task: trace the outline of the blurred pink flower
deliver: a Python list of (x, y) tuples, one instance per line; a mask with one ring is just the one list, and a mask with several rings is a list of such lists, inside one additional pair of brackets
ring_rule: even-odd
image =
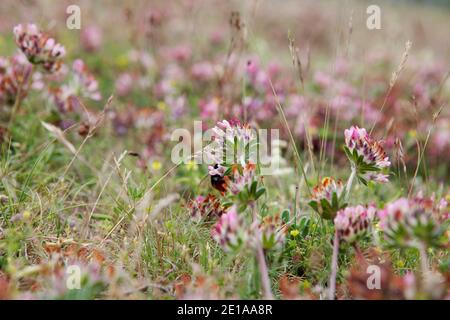
[(270, 62), (267, 68), (267, 72), (270, 78), (272, 79), (281, 74), (281, 65), (277, 62), (273, 61), (271, 62)]
[(119, 75), (115, 83), (115, 87), (117, 95), (120, 96), (125, 96), (129, 94), (131, 92), (134, 81), (133, 77), (130, 73), (126, 72)]
[(304, 96), (302, 96), (295, 94), (291, 94), (285, 99), (288, 100), (284, 103), (286, 104), (285, 110), (286, 116), (290, 117), (294, 117), (299, 115), (300, 113), (305, 111), (306, 105), (306, 100)]
[[(263, 218), (261, 223), (252, 229), (258, 232), (257, 233), (256, 236), (261, 238), (259, 240), (262, 245), (264, 250), (271, 250), (273, 249), (278, 250), (282, 248), (284, 243), (286, 239), (286, 235), (288, 231), (288, 225), (284, 224), (281, 219), (279, 214), (275, 215), (268, 215)], [(255, 238), (251, 240), (256, 240)]]
[(76, 83), (78, 95), (97, 101), (101, 100), (102, 97), (98, 87), (98, 83), (94, 76), (88, 69), (85, 63), (80, 59), (74, 61), (72, 68), (73, 70), (74, 79)]
[(80, 105), (79, 98), (87, 98), (98, 102), (102, 97), (98, 87), (98, 83), (94, 76), (90, 72), (85, 64), (81, 59), (76, 59), (72, 66), (72, 71), (68, 82), (57, 89), (50, 89), (50, 97), (61, 112), (79, 111)]
[(327, 88), (331, 85), (333, 80), (331, 76), (321, 71), (317, 71), (314, 75), (314, 82), (319, 85), (322, 89), (326, 89)]
[(355, 207), (348, 207), (337, 212), (337, 214), (334, 220), (335, 227), (339, 238), (350, 243), (355, 241), (358, 237), (364, 234), (371, 227), (371, 222), (375, 216), (377, 210), (372, 206), (366, 207), (359, 205)]
[(378, 215), (380, 219), (380, 228), (384, 231), (386, 240), (391, 244), (411, 246), (416, 246), (418, 240), (431, 245), (440, 237), (442, 230), (439, 226), (438, 221), (443, 222), (445, 217), (448, 212), (447, 203), (441, 201), (437, 202), (432, 198), (425, 198), (419, 193), (416, 197), (409, 199), (405, 198), (401, 198), (385, 205), (383, 210), (378, 211)]
[(184, 114), (185, 114), (187, 107), (187, 99), (185, 95), (182, 95), (177, 97), (169, 96), (165, 99), (166, 104), (170, 107), (171, 112), (174, 119), (178, 119), (179, 118)]
[(258, 59), (254, 58), (253, 59), (249, 59), (247, 62), (246, 69), (247, 74), (252, 78), (256, 77), (256, 76), (260, 69), (259, 63)]
[(129, 58), (131, 62), (136, 63), (143, 67), (146, 70), (148, 70), (155, 66), (155, 62), (152, 56), (147, 52), (143, 50), (136, 50), (132, 49), (128, 54)]
[(221, 216), (218, 222), (214, 227), (211, 233), (214, 240), (222, 247), (225, 252), (236, 251), (241, 248), (241, 247), (247, 239), (247, 233), (243, 227), (242, 222), (238, 214), (236, 206), (232, 206), (226, 213)]
[(217, 45), (223, 42), (224, 38), (224, 32), (221, 30), (216, 30), (212, 32), (209, 37), (210, 42), (214, 45)]
[(169, 58), (173, 60), (175, 60), (179, 62), (184, 62), (190, 59), (192, 55), (192, 50), (190, 46), (188, 45), (177, 45), (179, 46), (168, 48), (166, 53)]
[(203, 62), (201, 62), (194, 64), (191, 68), (191, 73), (194, 79), (195, 79), (199, 81), (209, 81), (212, 79), (216, 76), (216, 72), (213, 64), (207, 61)]
[(340, 57), (336, 59), (335, 66), (335, 74), (341, 76), (347, 74), (350, 68), (349, 61), (344, 58)]
[(219, 98), (214, 97), (214, 98), (207, 100), (201, 100), (199, 103), (200, 111), (200, 115), (202, 119), (217, 119), (219, 111), (220, 102)]
[(15, 26), (13, 31), (14, 33), (16, 44), (32, 64), (41, 65), (46, 71), (51, 73), (57, 71), (61, 65), (60, 59), (65, 55), (65, 47), (58, 43), (52, 38), (39, 31), (35, 24), (24, 25), (20, 24)]
[(10, 105), (14, 104), (20, 90), (21, 94), (21, 99), (27, 95), (28, 85), (32, 70), (32, 66), (22, 54), (18, 54), (8, 58), (0, 57), (0, 102)]
[(102, 33), (101, 29), (97, 26), (91, 25), (93, 26), (83, 27), (81, 33), (81, 43), (84, 49), (89, 52), (93, 52), (97, 51), (100, 47), (102, 43)]

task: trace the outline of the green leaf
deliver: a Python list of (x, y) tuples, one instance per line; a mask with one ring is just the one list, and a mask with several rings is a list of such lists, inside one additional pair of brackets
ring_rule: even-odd
[(288, 223), (290, 219), (290, 211), (287, 209), (283, 210), (283, 211), (281, 215), (282, 220), (284, 223)]
[(111, 220), (113, 219), (110, 215), (97, 213), (93, 213), (95, 214), (92, 214), (92, 218), (96, 220)]
[(257, 181), (253, 181), (251, 185), (250, 192), (249, 192), (251, 196), (255, 196), (256, 195)]
[(359, 176), (357, 176), (359, 181), (366, 186), (367, 186), (367, 180), (358, 175)]
[(344, 151), (346, 154), (348, 158), (348, 159), (352, 161), (352, 155), (348, 147), (346, 146), (344, 146)]
[(255, 195), (255, 200), (257, 200), (259, 198), (265, 193), (266, 189), (263, 187), (262, 187), (259, 189), (258, 190)]
[(336, 212), (331, 206), (329, 202), (325, 199), (321, 199), (320, 203), (322, 208), (322, 217), (325, 219), (333, 219)]
[(310, 201), (308, 204), (309, 206), (317, 212), (319, 212), (318, 207), (318, 203), (315, 201)]
[(339, 205), (338, 201), (337, 194), (338, 193), (334, 192), (332, 194), (332, 206), (333, 210), (337, 211), (339, 209)]

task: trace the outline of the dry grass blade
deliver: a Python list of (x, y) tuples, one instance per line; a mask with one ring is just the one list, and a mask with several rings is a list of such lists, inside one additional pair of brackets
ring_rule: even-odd
[(288, 123), (282, 107), (278, 96), (274, 88), (271, 80), (269, 78), (269, 83), (271, 87), (271, 89), (276, 101), (277, 109), (278, 110), (284, 124), (289, 134), (292, 146), (297, 159), (297, 167), (300, 167), (307, 190), (310, 196), (312, 194), (311, 191), (303, 164), (303, 162), (298, 151), (296, 144)]
[[(392, 73), (387, 93), (386, 94), (381, 107), (380, 108), (380, 114), (382, 114), (384, 110), (385, 106), (393, 88), (399, 76), (403, 70), (405, 66), (408, 59), (409, 53), (412, 46), (412, 42), (411, 41), (407, 41), (405, 45), (405, 49), (402, 56), (400, 63), (397, 69)], [(377, 124), (379, 119), (376, 119), (376, 120), (372, 127), (370, 131), (371, 135), (373, 131)]]
[(62, 144), (74, 155), (74, 158), (78, 158), (81, 162), (95, 172), (95, 168), (92, 167), (88, 161), (81, 156), (77, 150), (70, 141), (68, 141), (64, 134), (64, 132), (59, 128), (49, 123), (42, 121), (41, 122), (44, 128), (48, 131)]
[(424, 158), (426, 148), (428, 144), (431, 133), (435, 125), (436, 121), (441, 113), (444, 107), (444, 105), (442, 105), (437, 112), (434, 113), (433, 117), (433, 121), (431, 126), (428, 131), (423, 148), (420, 147), (420, 145), (419, 141), (417, 141), (418, 151), (418, 159), (417, 164), (413, 178), (410, 187), (408, 194), (408, 197), (411, 197), (414, 186), (418, 172)]

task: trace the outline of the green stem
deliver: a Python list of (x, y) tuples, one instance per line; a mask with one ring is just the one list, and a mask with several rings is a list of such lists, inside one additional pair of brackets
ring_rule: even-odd
[(329, 288), (328, 299), (330, 300), (334, 300), (335, 294), (336, 282), (336, 278), (338, 266), (338, 261), (339, 243), (339, 239), (337, 231), (335, 231), (334, 241), (333, 246), (333, 250), (331, 266), (331, 271), (329, 283)]
[[(260, 275), (263, 293), (263, 298), (267, 300), (273, 300), (274, 298), (271, 289), (270, 279), (268, 273), (268, 269), (265, 256), (259, 235), (256, 239), (255, 251)], [(257, 216), (255, 202), (251, 202), (250, 205), (252, 213), (253, 222), (257, 221)]]
[[(22, 100), (22, 95), (24, 84), (25, 86), (24, 81), (21, 81), (17, 91), (17, 95), (11, 113), (7, 128), (9, 132), (10, 131), (12, 124), (17, 113), (19, 111)], [(27, 81), (27, 87), (29, 87), (31, 83), (34, 69), (32, 65), (29, 77)], [(28, 90), (28, 89), (29, 88), (25, 89)]]
[(347, 202), (349, 197), (353, 182), (354, 179), (356, 175), (356, 170), (355, 166), (352, 165), (351, 170), (351, 174), (347, 182), (346, 186), (345, 190), (346, 189), (345, 201)]
[(297, 228), (297, 201), (299, 188), (297, 184), (296, 186), (295, 194), (294, 209), (293, 211), (294, 215), (294, 223)]
[(422, 272), (424, 277), (427, 276), (430, 270), (428, 263), (428, 256), (426, 250), (426, 246), (422, 243), (421, 242), (418, 246), (420, 256), (421, 268)]

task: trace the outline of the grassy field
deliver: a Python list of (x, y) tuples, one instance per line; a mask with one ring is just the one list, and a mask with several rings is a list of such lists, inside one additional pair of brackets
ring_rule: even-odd
[[(0, 2), (0, 299), (445, 299), (450, 297), (449, 217), (450, 95), (450, 44), (446, 32), (450, 27), (450, 8), (381, 0), (381, 30), (370, 30), (366, 25), (368, 3), (360, 1), (96, 1), (4, 1)], [(217, 154), (206, 152), (211, 166), (188, 156), (183, 162), (173, 161), (174, 148), (179, 142), (174, 130), (186, 129), (193, 141), (214, 127), (213, 152), (248, 147), (257, 141), (253, 129), (275, 129), (279, 134), (280, 152), (269, 157), (279, 165), (278, 171), (262, 174), (262, 164), (244, 157), (220, 163)], [(81, 29), (68, 29), (66, 7), (75, 3), (81, 10)], [(194, 121), (203, 121), (196, 132)]]

